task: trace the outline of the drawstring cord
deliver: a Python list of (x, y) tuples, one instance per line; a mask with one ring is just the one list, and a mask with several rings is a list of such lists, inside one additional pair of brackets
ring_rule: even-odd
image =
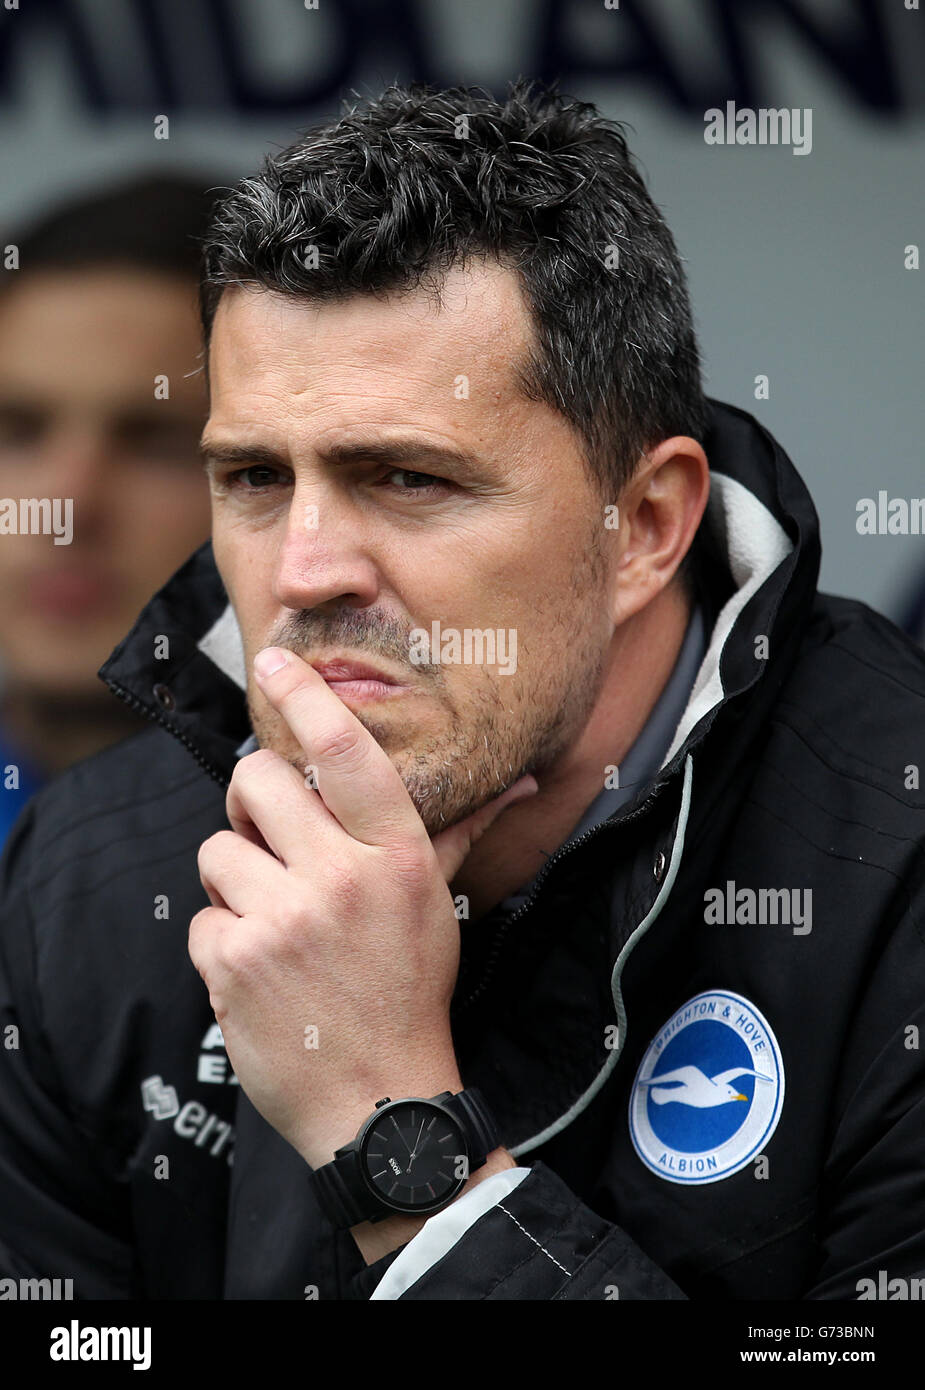
[(515, 1157), (541, 1145), (565, 1129), (585, 1109), (605, 1083), (616, 1065), (624, 1045), (627, 1025), (626, 1015), (620, 986), (622, 973), (626, 961), (638, 942), (649, 930), (661, 913), (670, 895), (679, 870), (691, 803), (693, 763), (689, 753), (685, 761), (683, 782), (677, 828), (667, 871), (659, 892), (649, 911), (628, 938), (619, 954), (611, 975), (611, 990), (618, 1022), (616, 1043), (601, 1070), (586, 1090), (563, 1115), (536, 1135), (508, 1150)]

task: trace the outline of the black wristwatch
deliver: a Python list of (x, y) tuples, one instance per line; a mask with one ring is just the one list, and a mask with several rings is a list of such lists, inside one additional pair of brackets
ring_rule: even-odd
[(448, 1091), (432, 1098), (380, 1099), (352, 1142), (337, 1150), (334, 1159), (313, 1172), (321, 1208), (337, 1228), (349, 1228), (366, 1221), (377, 1222), (398, 1214), (433, 1214), (449, 1204), (460, 1193), (472, 1172), (484, 1165), (489, 1154), (500, 1145), (496, 1125), (478, 1089), (470, 1088), (455, 1094)]

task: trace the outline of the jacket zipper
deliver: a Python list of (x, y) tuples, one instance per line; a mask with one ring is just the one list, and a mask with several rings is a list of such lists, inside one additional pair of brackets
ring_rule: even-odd
[(516, 1159), (523, 1153), (536, 1148), (560, 1132), (587, 1107), (615, 1069), (624, 1048), (627, 1029), (627, 1018), (622, 992), (622, 976), (627, 960), (639, 941), (650, 929), (671, 893), (680, 867), (680, 855), (676, 856), (680, 840), (680, 853), (683, 853), (690, 808), (690, 790), (692, 779), (692, 757), (687, 754), (677, 825), (664, 877), (660, 884), (659, 892), (645, 916), (629, 935), (619, 953), (611, 975), (611, 987), (617, 1016), (618, 1046), (610, 1051), (609, 1057), (591, 1084), (563, 1115), (539, 1132), (509, 1149)]
[(135, 696), (112, 680), (106, 680), (106, 685), (116, 696), (136, 712), (145, 716), (149, 721), (162, 727), (174, 737), (192, 754), (198, 765), (223, 787), (227, 788), (229, 781), (214, 765), (204, 758), (196, 746), (177, 727), (173, 725), (158, 712), (153, 710)]
[(477, 984), (464, 999), (456, 1004), (454, 1012), (466, 1010), (484, 991), (494, 974), (501, 950), (510, 928), (524, 916), (534, 904), (542, 886), (553, 866), (560, 862), (572, 851), (597, 836), (613, 824), (626, 824), (639, 818), (650, 809), (662, 789), (671, 779), (667, 778), (656, 784), (644, 802), (632, 812), (613, 821), (609, 819), (590, 829), (577, 839), (562, 847), (551, 856), (543, 866), (536, 878), (532, 889), (524, 903), (500, 923), (495, 933), (484, 969)]

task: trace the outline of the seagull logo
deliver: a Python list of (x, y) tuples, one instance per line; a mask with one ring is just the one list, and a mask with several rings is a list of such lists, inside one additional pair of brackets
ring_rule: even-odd
[(780, 1047), (769, 1023), (750, 1000), (731, 990), (714, 988), (685, 1001), (660, 1028), (642, 1055), (630, 1095), (628, 1119), (631, 1141), (640, 1160), (655, 1176), (676, 1184), (697, 1185), (720, 1181), (744, 1170), (771, 1140), (781, 1114), (785, 1091), (784, 1068)]
[(664, 1105), (672, 1101), (702, 1109), (716, 1107), (730, 1102), (743, 1101), (747, 1102), (749, 1098), (740, 1092), (730, 1083), (742, 1075), (747, 1075), (768, 1082), (774, 1079), (757, 1071), (742, 1067), (734, 1067), (710, 1077), (694, 1065), (687, 1065), (642, 1081), (638, 1084), (652, 1087), (648, 1095), (655, 1104)]

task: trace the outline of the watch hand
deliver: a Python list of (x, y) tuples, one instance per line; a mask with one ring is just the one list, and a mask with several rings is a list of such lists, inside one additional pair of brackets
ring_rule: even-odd
[(414, 1148), (414, 1153), (416, 1156), (417, 1149), (417, 1145), (420, 1140), (424, 1127), (426, 1120), (426, 1116), (425, 1119), (422, 1119), (421, 1126), (419, 1130), (418, 1136), (416, 1138)]
[[(421, 1137), (426, 1119), (422, 1119), (421, 1126), (419, 1130), (418, 1136), (416, 1136), (414, 1148), (410, 1152), (411, 1162), (417, 1155), (417, 1145)], [(409, 1172), (410, 1170), (410, 1163), (409, 1165)]]

